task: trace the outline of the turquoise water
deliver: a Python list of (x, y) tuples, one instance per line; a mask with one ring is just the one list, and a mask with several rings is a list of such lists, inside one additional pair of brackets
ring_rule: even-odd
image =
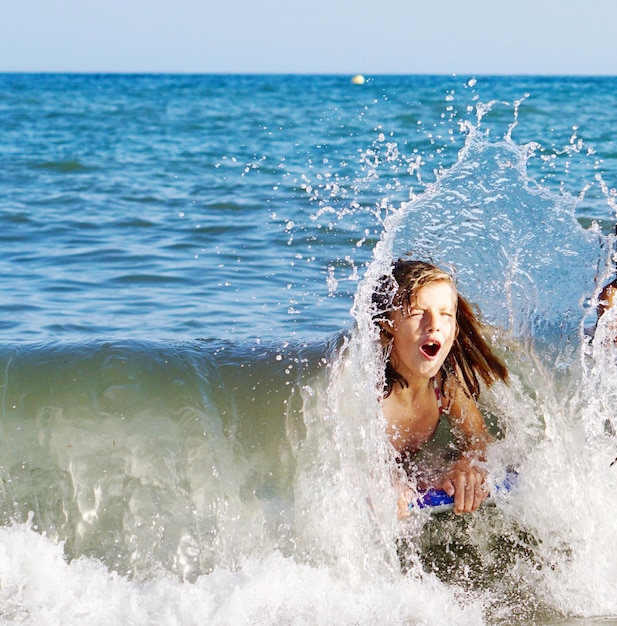
[[(0, 623), (271, 624), (572, 624), (617, 621), (613, 544), (615, 429), (615, 350), (587, 334), (595, 323), (594, 297), (613, 271), (617, 168), (615, 78), (375, 76), (359, 87), (344, 76), (0, 75), (1, 232), (0, 367), (2, 374), (0, 493)], [(461, 291), (480, 307), (514, 379), (509, 387), (498, 386), (483, 398), (483, 411), (501, 437), (491, 453), (488, 468), (493, 478), (511, 461), (521, 467), (521, 488), (469, 519), (420, 517), (402, 526), (394, 519), (389, 455), (374, 393), (378, 367), (368, 308), (372, 285), (391, 258), (408, 252), (456, 266)]]
[[(135, 336), (157, 338), (302, 336), (310, 338), (336, 331), (346, 324), (358, 277), (382, 233), (385, 214), (435, 179), (435, 170), (455, 164), (465, 139), (459, 124), (476, 120), (479, 103), (520, 101), (519, 123), (511, 134), (518, 145), (538, 142), (537, 154), (527, 163), (532, 178), (557, 193), (562, 188), (576, 196), (589, 184), (593, 185), (575, 210), (586, 225), (592, 218), (610, 226), (615, 213), (594, 176), (601, 174), (609, 188), (615, 184), (617, 152), (611, 132), (615, 126), (614, 79), (485, 78), (472, 85), (458, 77), (376, 77), (358, 89), (347, 77), (4, 75), (0, 77), (2, 221), (2, 338), (11, 341)], [(492, 137), (502, 136), (513, 122), (513, 107), (496, 103), (482, 124)]]

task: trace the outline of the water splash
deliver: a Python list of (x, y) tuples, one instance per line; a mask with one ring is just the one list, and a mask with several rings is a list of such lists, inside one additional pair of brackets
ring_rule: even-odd
[[(616, 405), (613, 343), (602, 339), (606, 322), (601, 323), (593, 342), (584, 336), (594, 297), (611, 267), (612, 240), (595, 227), (585, 230), (575, 218), (576, 198), (563, 190), (553, 191), (530, 178), (527, 166), (539, 149), (538, 144), (519, 145), (511, 138), (516, 125), (517, 102), (513, 121), (502, 139), (493, 139), (479, 127), (494, 103), (478, 108), (478, 125), (465, 124), (466, 141), (454, 166), (441, 169), (434, 183), (397, 208), (390, 206), (383, 235), (359, 289), (354, 310), (361, 345), (357, 367), (377, 358), (368, 345), (376, 339), (370, 316), (370, 294), (392, 259), (407, 254), (457, 268), (460, 290), (477, 305), (494, 329), (492, 341), (511, 369), (511, 386), (497, 385), (483, 398), (483, 410), (501, 438), (491, 449), (487, 468), (497, 476), (508, 463), (518, 465), (522, 478), (520, 489), (469, 519), (424, 520), (399, 535), (400, 556), (405, 570), (418, 577), (429, 570), (453, 591), (463, 588), (468, 597), (481, 598), (488, 621), (556, 620), (561, 616), (617, 615), (611, 587), (617, 555), (603, 551), (612, 536), (611, 524), (617, 504), (613, 496), (616, 474), (610, 466), (617, 453), (613, 409)], [(573, 153), (581, 149), (573, 138)], [(606, 189), (609, 204), (613, 194)]]

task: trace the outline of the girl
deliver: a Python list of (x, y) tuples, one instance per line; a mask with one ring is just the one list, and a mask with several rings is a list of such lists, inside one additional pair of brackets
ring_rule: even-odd
[[(454, 498), (455, 513), (474, 512), (488, 494), (484, 484), (485, 474), (476, 464), (484, 459), (485, 447), (491, 440), (476, 402), (480, 392), (479, 376), (488, 387), (498, 379), (508, 382), (508, 372), (501, 360), (494, 354), (482, 335), (482, 328), (470, 305), (458, 294), (452, 276), (437, 267), (426, 262), (401, 260), (394, 264), (391, 275), (383, 277), (373, 297), (375, 309), (374, 318), (379, 327), (385, 359), (385, 381), (382, 404), (387, 424), (387, 434), (401, 464), (408, 470), (413, 457), (434, 435), (442, 414), (448, 415), (461, 455), (431, 486), (442, 489)], [(399, 499), (399, 514), (406, 514), (411, 491), (406, 488)]]

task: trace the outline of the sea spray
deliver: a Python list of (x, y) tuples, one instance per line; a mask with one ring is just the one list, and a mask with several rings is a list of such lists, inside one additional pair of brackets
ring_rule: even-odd
[[(403, 530), (403, 569), (418, 576), (424, 569), (435, 573), (447, 585), (460, 585), (475, 597), (480, 593), (489, 618), (549, 619), (561, 614), (594, 615), (616, 612), (606, 582), (614, 578), (610, 566), (604, 574), (590, 578), (580, 588), (595, 587), (593, 609), (580, 610), (584, 595), (576, 590), (578, 579), (602, 557), (589, 552), (588, 528), (610, 529), (596, 519), (598, 508), (613, 509), (604, 501), (596, 503), (589, 487), (610, 495), (613, 480), (608, 468), (614, 448), (612, 427), (605, 417), (615, 405), (614, 389), (600, 388), (595, 403), (584, 400), (591, 390), (581, 377), (579, 358), (585, 350), (581, 329), (589, 296), (596, 288), (601, 269), (607, 258), (605, 237), (596, 229), (584, 231), (574, 218), (575, 199), (566, 193), (553, 193), (528, 177), (526, 164), (537, 147), (515, 145), (508, 132), (503, 139), (491, 140), (474, 127), (467, 127), (468, 139), (456, 165), (441, 172), (433, 185), (400, 207), (393, 232), (385, 230), (391, 257), (411, 255), (455, 267), (461, 291), (480, 307), (484, 319), (492, 325), (491, 340), (511, 369), (511, 386), (499, 385), (485, 393), (483, 404), (488, 420), (500, 438), (488, 452), (489, 480), (497, 480), (506, 465), (516, 465), (522, 477), (516, 493), (494, 500), (494, 506), (466, 520), (446, 519)], [(603, 453), (595, 470), (598, 449), (585, 435), (583, 403), (587, 408), (602, 405), (589, 421), (608, 438), (610, 453)], [(367, 272), (367, 282), (373, 284), (386, 270), (387, 251), (378, 254)], [(370, 318), (356, 306), (356, 321), (370, 335)], [(595, 358), (602, 373), (608, 369), (606, 354)], [(557, 591), (565, 580), (567, 591)], [(595, 343), (603, 339), (600, 328)]]
[[(467, 141), (454, 167), (444, 170), (426, 195), (409, 202), (394, 244), (394, 256), (409, 252), (456, 269), (460, 291), (480, 308), (481, 317), (492, 326), (490, 339), (512, 373), (509, 387), (500, 384), (482, 394), (482, 403), (487, 421), (498, 441), (488, 453), (489, 481), (497, 480), (505, 466), (514, 465), (520, 472), (520, 494), (537, 493), (535, 500), (519, 511), (519, 493), (495, 501), (496, 509), (476, 515), (472, 520), (426, 528), (419, 542), (423, 563), (450, 584), (457, 583), (474, 593), (483, 588), (486, 613), (493, 616), (525, 605), (528, 617), (563, 610), (549, 595), (541, 581), (541, 573), (566, 560), (569, 532), (548, 533), (553, 541), (543, 540), (543, 530), (552, 526), (534, 517), (557, 493), (553, 487), (559, 480), (559, 468), (569, 456), (570, 416), (563, 406), (573, 392), (572, 368), (576, 369), (580, 352), (580, 326), (586, 294), (592, 293), (603, 256), (601, 235), (583, 230), (573, 217), (574, 199), (566, 194), (551, 192), (528, 177), (526, 166), (533, 152), (511, 141), (509, 132), (501, 139), (490, 139), (474, 127), (467, 127)], [(555, 519), (559, 528), (568, 517), (564, 514)], [(548, 506), (547, 511), (561, 510), (562, 506)]]
[[(559, 537), (564, 545), (563, 556), (547, 574), (545, 584), (555, 603), (567, 613), (577, 613), (590, 617), (617, 613), (617, 607), (612, 590), (617, 574), (617, 554), (610, 538), (614, 532), (614, 522), (617, 506), (614, 496), (617, 481), (615, 411), (617, 404), (617, 348), (615, 330), (616, 309), (610, 309), (598, 320), (597, 325), (584, 327), (579, 367), (572, 367), (570, 394), (561, 401), (566, 423), (559, 424), (559, 443), (551, 452), (549, 462), (545, 460), (550, 488), (548, 507), (563, 520), (561, 524), (556, 524), (557, 517), (552, 515), (536, 526), (542, 531), (536, 533), (540, 541), (548, 545), (547, 536)], [(610, 237), (607, 246), (611, 250), (615, 240)], [(613, 269), (609, 267), (607, 276), (611, 279)], [(594, 306), (598, 300), (594, 297), (589, 300)], [(595, 305), (592, 310), (595, 317)]]

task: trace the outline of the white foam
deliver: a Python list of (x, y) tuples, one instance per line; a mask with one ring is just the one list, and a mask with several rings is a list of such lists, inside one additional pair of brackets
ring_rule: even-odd
[(167, 626), (209, 624), (215, 626), (288, 624), (313, 626), (317, 624), (354, 624), (358, 625), (389, 624), (474, 625), (482, 622), (481, 606), (472, 602), (459, 603), (456, 594), (431, 577), (346, 581), (331, 569), (300, 564), (275, 552), (260, 560), (249, 560), (237, 571), (218, 569), (211, 574), (199, 577), (194, 583), (182, 582), (173, 577), (163, 577), (144, 582), (136, 582), (109, 571), (97, 561), (83, 557), (68, 564), (64, 559), (62, 548), (24, 524), (0, 529), (0, 623), (14, 626), (63, 624), (97, 626), (122, 624)]

